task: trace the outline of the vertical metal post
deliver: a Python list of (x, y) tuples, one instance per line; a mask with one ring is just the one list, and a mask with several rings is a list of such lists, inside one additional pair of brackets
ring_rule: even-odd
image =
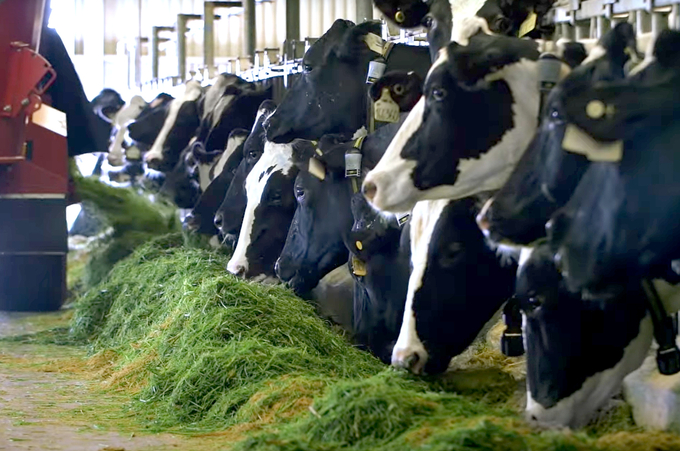
[(677, 30), (678, 28), (678, 20), (680, 17), (680, 6), (677, 4), (673, 4), (671, 8), (671, 11), (669, 17), (669, 28)]
[(560, 24), (561, 28), (561, 37), (570, 40), (574, 39), (573, 38), (573, 28), (569, 23), (565, 22), (564, 22)]
[[(252, 65), (253, 61), (256, 44), (256, 33), (255, 0), (243, 0), (244, 13), (243, 14), (244, 21), (243, 26), (243, 56), (247, 56)], [(242, 70), (246, 68), (241, 68)]]
[(142, 69), (142, 8), (142, 0), (138, 0), (138, 34), (136, 39), (137, 43), (135, 55), (135, 86), (141, 89), (142, 81), (141, 83), (142, 73), (141, 75)]
[(650, 15), (647, 11), (643, 10), (637, 11), (636, 29), (636, 33), (639, 35), (643, 33), (651, 31), (651, 19)]
[(652, 20), (651, 25), (653, 36), (657, 36), (661, 31), (668, 28), (669, 22), (668, 18), (665, 14), (658, 12), (652, 12)]
[(214, 36), (214, 3), (210, 1), (204, 1), (204, 12), (203, 16), (204, 26), (204, 41), (203, 45), (204, 57), (204, 65), (207, 69), (208, 73), (208, 78), (211, 79), (215, 76), (214, 49), (214, 45), (215, 41)]
[(286, 36), (285, 40), (286, 44), (286, 48), (283, 49), (283, 53), (287, 55), (293, 55), (292, 59), (295, 57), (293, 53), (292, 42), (300, 40), (300, 0), (286, 0)]
[(159, 27), (153, 25), (152, 29), (151, 44), (152, 73), (152, 79), (158, 79), (159, 77)]
[(187, 17), (183, 14), (178, 14), (177, 19), (177, 42), (178, 50), (177, 48), (178, 62), (178, 76), (183, 83), (186, 79), (186, 44), (187, 22)]
[(373, 18), (373, 5), (371, 0), (356, 0), (356, 22), (360, 23), (374, 19)]

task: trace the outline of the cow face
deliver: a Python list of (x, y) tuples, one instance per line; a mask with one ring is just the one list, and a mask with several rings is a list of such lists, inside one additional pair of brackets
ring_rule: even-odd
[(350, 268), (354, 271), (355, 286), (353, 330), (357, 342), (365, 346), (385, 363), (389, 364), (402, 320), (410, 266), (409, 226), (407, 221), (402, 226), (395, 215), (381, 213), (373, 209), (361, 194), (355, 194), (352, 198), (351, 206), (354, 223), (345, 244), (352, 254), (358, 258), (364, 268), (363, 272), (358, 272), (354, 258), (350, 259)]
[(397, 103), (401, 112), (408, 112), (414, 107), (422, 95), (422, 79), (414, 71), (392, 71), (385, 74), (370, 86), (369, 94), (373, 101), (377, 101), (381, 96), (385, 88), (389, 89), (392, 100)]
[(264, 120), (275, 110), (276, 106), (272, 101), (265, 101), (261, 105), (255, 122), (250, 133), (243, 146), (243, 157), (236, 171), (222, 203), (216, 212), (214, 220), (216, 226), (225, 240), (225, 243), (231, 245), (235, 243), (240, 230), (247, 201), (245, 187), (246, 178), (264, 152), (265, 141), (265, 132), (263, 126)]
[(200, 196), (201, 191), (197, 175), (188, 171), (186, 161), (191, 154), (191, 147), (187, 147), (182, 153), (177, 163), (172, 171), (168, 171), (161, 189), (161, 193), (165, 195), (176, 205), (180, 208), (185, 209), (193, 208)]
[(212, 181), (202, 194), (199, 200), (193, 209), (191, 214), (185, 218), (184, 225), (191, 231), (203, 234), (215, 235), (219, 232), (214, 225), (214, 217), (227, 192), (242, 159), (244, 142), (250, 131), (243, 129), (237, 129), (231, 132), (228, 142), (227, 148), (218, 161), (211, 170)]
[(134, 142), (147, 148), (151, 147), (162, 128), (169, 111), (170, 105), (174, 98), (168, 94), (162, 93), (153, 100), (139, 115), (134, 121), (128, 125), (128, 130), (130, 138)]
[[(380, 37), (380, 24), (376, 22), (366, 22), (356, 26), (349, 21), (339, 20), (306, 52), (303, 61), (305, 71), (287, 93), (278, 109), (267, 121), (267, 139), (278, 143), (289, 142), (295, 138), (319, 140), (322, 135), (334, 133), (352, 134), (366, 124), (367, 97), (366, 78), (370, 62), (380, 57), (384, 51)], [(424, 73), (430, 64), (426, 49), (411, 46), (395, 45), (388, 56), (387, 63), (390, 69), (402, 69), (411, 68), (418, 73)]]
[(458, 201), (443, 200), (419, 202), (413, 210), (411, 220), (411, 261), (412, 267), (401, 331), (392, 355), (393, 366), (406, 368), (417, 374), (424, 372), (432, 374), (445, 371), (452, 357), (462, 352), (469, 346), (485, 325), (512, 293), (515, 268), (511, 265), (503, 268), (492, 250), (488, 247), (474, 220), (474, 202), (471, 198)]
[(125, 140), (128, 130), (128, 124), (135, 120), (148, 106), (142, 97), (138, 96), (133, 96), (129, 104), (118, 111), (114, 117), (112, 131), (112, 138), (110, 142), (109, 153), (107, 159), (112, 166), (122, 166), (124, 162), (123, 159), (124, 155), (123, 150), (127, 148)]
[(289, 227), (294, 215), (296, 203), (293, 192), (293, 185), (298, 171), (292, 160), (293, 146), (298, 145), (309, 146), (311, 152), (314, 146), (308, 142), (299, 142), (291, 144), (276, 144), (267, 142), (262, 156), (248, 175), (245, 184), (247, 203), (236, 249), (226, 269), (233, 274), (250, 279), (269, 280), (275, 279), (274, 265), (284, 246)]
[(564, 150), (565, 135), (568, 125), (566, 108), (575, 96), (580, 97), (594, 85), (624, 79), (624, 67), (627, 57), (625, 49), (629, 42), (630, 24), (620, 24), (601, 41), (605, 46), (592, 61), (575, 69), (555, 88), (548, 98), (539, 130), (508, 180), (480, 216), (480, 226), (494, 240), (508, 240), (520, 244), (527, 244), (545, 235), (544, 225), (551, 215), (567, 202), (590, 163), (584, 155)]
[(517, 295), (523, 302), (524, 334), (527, 362), (527, 418), (542, 425), (577, 428), (586, 424), (603, 404), (620, 389), (623, 378), (641, 365), (651, 344), (653, 333), (651, 322), (645, 310), (644, 295), (639, 286), (613, 288), (612, 293), (617, 299), (600, 302), (583, 300), (567, 290), (553, 264), (552, 253), (546, 245), (536, 248), (518, 272)]
[(94, 112), (105, 121), (111, 123), (120, 109), (124, 107), (125, 103), (119, 93), (114, 90), (109, 88), (105, 88), (90, 102)]
[(375, 207), (387, 211), (409, 211), (419, 199), (460, 198), (499, 188), (505, 181), (535, 132), (539, 102), (536, 60), (538, 56), (536, 43), (507, 37), (475, 34), (466, 46), (452, 43), (441, 51), (426, 80), (424, 95), (411, 112), (378, 164), (367, 176), (363, 184), (363, 192)]
[(164, 171), (172, 170), (178, 161), (180, 153), (185, 149), (192, 137), (194, 137), (200, 124), (199, 99), (202, 94), (201, 83), (192, 80), (186, 83), (185, 92), (181, 98), (173, 100), (170, 106), (168, 114), (159, 133), (151, 148), (144, 157), (146, 163), (152, 168)]

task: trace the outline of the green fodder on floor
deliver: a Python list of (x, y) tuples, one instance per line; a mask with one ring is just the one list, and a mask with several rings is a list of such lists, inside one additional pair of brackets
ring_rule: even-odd
[(131, 189), (111, 187), (94, 178), (87, 178), (75, 175), (74, 179), (77, 192), (83, 201), (93, 205), (104, 221), (112, 230), (111, 234), (96, 243), (82, 272), (82, 289), (88, 289), (103, 280), (116, 263), (129, 255), (140, 245), (157, 236), (179, 231), (180, 226), (173, 207), (167, 204), (153, 202)]
[(152, 409), (160, 427), (197, 424), (197, 428), (208, 429), (253, 420), (262, 415), (267, 404), (285, 417), (285, 409), (295, 405), (303, 409), (310, 403), (298, 402), (301, 395), (310, 399), (334, 380), (369, 376), (381, 370), (384, 366), (368, 354), (358, 350), (315, 314), (313, 307), (284, 288), (243, 282), (225, 272), (228, 256), (199, 249), (189, 249), (155, 241), (143, 246), (115, 267), (104, 283), (92, 289), (76, 303), (72, 332), (75, 337), (91, 339), (94, 352), (114, 351), (118, 358), (112, 377), (117, 385), (137, 391), (143, 407)]
[(670, 434), (646, 433), (635, 427), (625, 405), (580, 431), (546, 431), (530, 427), (522, 418), (517, 389), (523, 384), (489, 346), (482, 346), (463, 369), (439, 378), (423, 379), (390, 369), (366, 353), (358, 350), (334, 329), (315, 315), (312, 307), (282, 288), (241, 281), (225, 273), (228, 256), (221, 253), (183, 247), (178, 233), (145, 244), (113, 269), (106, 280), (78, 300), (72, 323), (72, 335), (90, 340), (93, 354), (87, 364), (100, 369), (106, 384), (129, 394), (134, 400), (129, 407), (154, 428), (224, 435), (224, 449), (249, 450), (389, 450), (458, 451), (467, 450), (548, 451), (680, 449), (680, 437)]

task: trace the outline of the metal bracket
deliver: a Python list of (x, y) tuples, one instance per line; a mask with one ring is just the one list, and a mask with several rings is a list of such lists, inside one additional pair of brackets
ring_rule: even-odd
[(48, 61), (24, 43), (20, 42), (10, 42), (11, 50), (7, 68), (9, 74), (3, 97), (0, 104), (0, 117), (17, 117), (22, 114), (30, 114), (38, 109), (42, 103), (40, 97), (53, 82), (56, 78), (56, 73)]

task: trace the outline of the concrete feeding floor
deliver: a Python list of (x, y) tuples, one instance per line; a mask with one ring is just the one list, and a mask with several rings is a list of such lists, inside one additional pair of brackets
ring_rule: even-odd
[[(0, 341), (0, 450), (134, 451), (138, 450), (215, 449), (219, 447), (219, 439), (215, 437), (191, 438), (169, 434), (150, 434), (143, 431), (129, 431), (127, 427), (119, 429), (116, 424), (121, 416), (121, 409), (116, 407), (116, 399), (122, 397), (112, 391), (111, 396), (103, 395), (102, 388), (96, 381), (84, 379), (76, 374), (55, 372), (44, 362), (72, 360), (84, 356), (84, 350), (64, 346), (38, 345)], [(6, 337), (67, 324), (67, 314), (63, 312), (42, 314), (12, 314), (0, 312), (0, 337)]]

